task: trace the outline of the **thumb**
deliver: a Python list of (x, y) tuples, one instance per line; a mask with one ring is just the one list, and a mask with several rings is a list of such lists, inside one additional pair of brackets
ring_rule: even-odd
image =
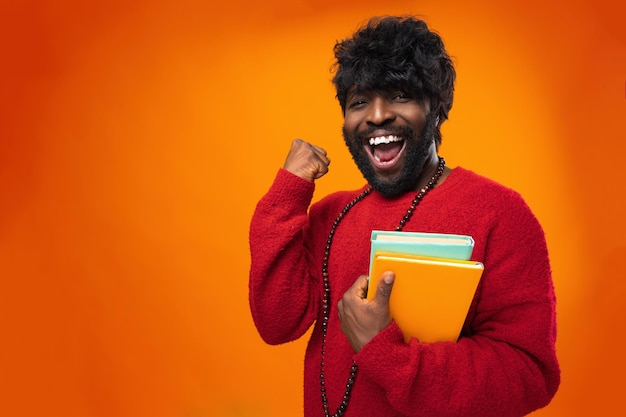
[(387, 271), (382, 274), (379, 280), (376, 293), (375, 298), (380, 305), (388, 305), (395, 278), (395, 274), (391, 271)]

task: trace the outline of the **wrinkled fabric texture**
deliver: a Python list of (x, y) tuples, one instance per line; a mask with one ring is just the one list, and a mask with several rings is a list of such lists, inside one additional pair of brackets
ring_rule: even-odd
[[(331, 306), (326, 348), (325, 375), (329, 408), (333, 414), (341, 402), (353, 360), (358, 364), (358, 372), (345, 417), (426, 416), (466, 416), (495, 417), (522, 416), (549, 403), (559, 386), (560, 373), (555, 351), (555, 297), (544, 233), (536, 218), (518, 193), (461, 167), (456, 167), (441, 184), (426, 195), (403, 230), (470, 235), (476, 240), (472, 260), (484, 262), (485, 270), (458, 342), (424, 343), (412, 338), (407, 344), (395, 321), (355, 354), (341, 330), (336, 307), (338, 300), (360, 275), (367, 275), (369, 266), (370, 234), (373, 229), (394, 230), (415, 197), (413, 193), (388, 200), (374, 191), (351, 209), (336, 229), (329, 260)], [(262, 338), (269, 344), (285, 343), (300, 338), (314, 325), (305, 355), (304, 376), (304, 417), (323, 416), (320, 391), (322, 262), (329, 231), (337, 216), (348, 202), (365, 189), (332, 193), (310, 207), (315, 185), (281, 169), (268, 192), (257, 205), (250, 228), (251, 265), (249, 287), (249, 302), (255, 324)]]

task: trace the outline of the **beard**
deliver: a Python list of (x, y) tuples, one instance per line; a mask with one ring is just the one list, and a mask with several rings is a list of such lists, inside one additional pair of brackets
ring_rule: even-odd
[[(367, 153), (364, 148), (365, 139), (371, 131), (369, 130), (350, 138), (344, 127), (342, 130), (344, 139), (354, 161), (364, 177), (373, 189), (388, 198), (395, 198), (407, 192), (416, 190), (420, 177), (427, 161), (431, 155), (431, 146), (434, 142), (436, 127), (435, 115), (431, 113), (427, 116), (424, 126), (420, 132), (416, 133), (412, 128), (405, 126), (395, 128), (391, 127), (385, 127), (393, 134), (404, 138), (406, 144), (403, 167), (400, 173), (393, 179), (389, 180), (379, 177), (373, 167)], [(370, 130), (380, 129), (380, 125)]]

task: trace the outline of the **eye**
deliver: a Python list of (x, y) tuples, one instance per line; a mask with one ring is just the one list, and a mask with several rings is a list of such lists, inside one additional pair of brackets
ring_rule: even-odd
[(368, 101), (364, 98), (354, 98), (348, 103), (348, 107), (351, 109), (357, 109), (364, 106), (367, 102)]
[(413, 98), (409, 93), (403, 92), (398, 92), (394, 95), (393, 99), (397, 101), (405, 102), (413, 99)]

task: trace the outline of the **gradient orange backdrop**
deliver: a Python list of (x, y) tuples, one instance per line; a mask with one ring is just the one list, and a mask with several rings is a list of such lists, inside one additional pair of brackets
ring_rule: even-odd
[(325, 147), (332, 158), (331, 173), (318, 182), (315, 199), (338, 188), (356, 188), (363, 182), (340, 137), (341, 116), (330, 82), (333, 44), (373, 14), (418, 13), (442, 34), (458, 68), (456, 102), (444, 130), (442, 153), (452, 166), (463, 165), (520, 191), (545, 226), (559, 303), (559, 354), (563, 370), (563, 383), (553, 403), (536, 416), (618, 415), (623, 406), (625, 288), (623, 170), (626, 133), (626, 36), (623, 6), (609, 0), (565, 1), (393, 1), (269, 0), (253, 5), (246, 2), (166, 1), (1, 1), (0, 14), (0, 416), (102, 417), (301, 416), (302, 362), (306, 340), (275, 347), (264, 345), (254, 329), (247, 306), (248, 223), (256, 202), (268, 188), (294, 137), (301, 137)]

